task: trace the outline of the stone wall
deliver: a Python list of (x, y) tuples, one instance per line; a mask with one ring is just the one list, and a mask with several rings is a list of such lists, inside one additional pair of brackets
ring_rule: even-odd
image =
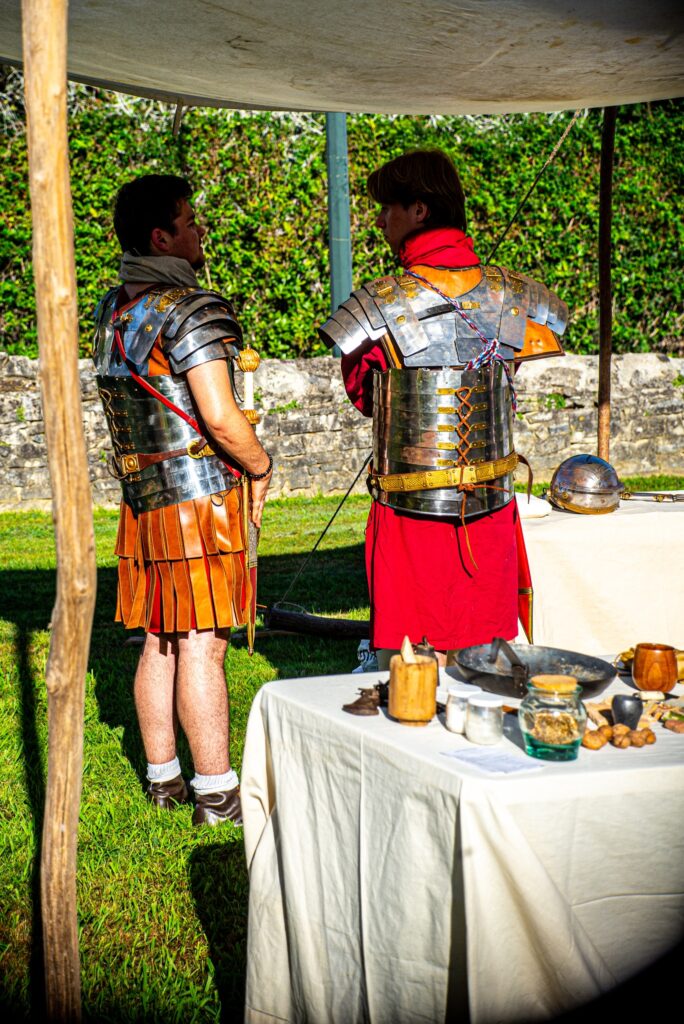
[[(370, 450), (370, 424), (347, 401), (335, 359), (264, 360), (256, 374), (256, 404), (263, 417), (257, 433), (274, 456), (276, 471), (271, 492), (273, 496), (304, 495), (345, 491)], [(613, 359), (611, 461), (621, 475), (668, 473), (684, 474), (684, 360), (650, 354), (617, 356)], [(557, 464), (572, 454), (595, 451), (598, 357), (568, 356), (529, 363), (516, 378), (519, 402), (515, 447), (531, 461), (537, 481), (548, 480)], [(0, 354), (0, 509), (49, 506), (49, 486), (36, 360)], [(118, 502), (119, 485), (106, 471), (110, 445), (90, 362), (80, 362), (85, 431), (95, 504), (102, 505)]]

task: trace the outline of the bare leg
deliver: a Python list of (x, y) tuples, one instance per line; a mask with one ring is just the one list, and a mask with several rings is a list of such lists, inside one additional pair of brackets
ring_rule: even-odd
[(176, 722), (174, 704), (177, 644), (176, 638), (165, 634), (157, 635), (148, 632), (139, 661), (134, 684), (134, 695), (137, 714), (147, 761), (153, 764), (164, 764), (176, 757)]
[(204, 775), (220, 775), (230, 770), (229, 749), (229, 711), (224, 662), (230, 630), (205, 630), (200, 632), (193, 631), (178, 637), (178, 667), (176, 689), (176, 704), (180, 721), (189, 743), (196, 773)]

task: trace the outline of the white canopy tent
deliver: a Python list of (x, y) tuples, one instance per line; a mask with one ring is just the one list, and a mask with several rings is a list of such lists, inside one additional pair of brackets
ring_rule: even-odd
[[(495, 113), (601, 107), (684, 95), (684, 6), (676, 0), (457, 0), (318, 0), (261, 0), (260, 4), (227, 0), (69, 0), (68, 77), (120, 91), (190, 104), (269, 109), (401, 113)], [(22, 60), (20, 0), (0, 0), (0, 60), (18, 63)]]
[(57, 595), (46, 680), (49, 712), (49, 764), (41, 866), (41, 888), (48, 1020), (80, 1020), (80, 991), (75, 876), (82, 759), (84, 683), (95, 594), (95, 564), (87, 460), (80, 417), (76, 301), (66, 119), (66, 78), (181, 104), (295, 110), (402, 113), (494, 113), (567, 109), (664, 99), (684, 94), (684, 8), (673, 0), (525, 0), (391, 0), (320, 0), (262, 0), (259, 5), (238, 0), (71, 0), (68, 10), (66, 0), (0, 0), (0, 62), (25, 64), (35, 273), (43, 403), (58, 556)]

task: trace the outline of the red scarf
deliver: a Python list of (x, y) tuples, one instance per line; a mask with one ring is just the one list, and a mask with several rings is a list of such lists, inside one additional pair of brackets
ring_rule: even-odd
[(459, 229), (451, 227), (424, 230), (413, 234), (404, 240), (399, 252), (399, 258), (402, 266), (407, 269), (417, 265), (454, 269), (479, 265), (480, 261), (475, 253), (472, 239)]

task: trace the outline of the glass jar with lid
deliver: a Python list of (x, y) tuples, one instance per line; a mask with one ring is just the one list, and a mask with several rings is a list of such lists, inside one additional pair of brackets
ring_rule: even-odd
[(586, 726), (587, 714), (581, 699), (581, 688), (574, 677), (553, 675), (539, 675), (531, 678), (528, 684), (528, 693), (521, 703), (518, 719), (528, 755), (545, 760), (564, 761), (576, 759)]
[(481, 688), (470, 684), (455, 684), (448, 687), (448, 694), (445, 709), (445, 723), (448, 730), (462, 735), (465, 731), (466, 710), (469, 697), (482, 692)]
[(467, 739), (474, 743), (487, 745), (498, 743), (503, 737), (503, 698), (495, 694), (480, 692), (469, 697), (466, 711), (465, 734)]

